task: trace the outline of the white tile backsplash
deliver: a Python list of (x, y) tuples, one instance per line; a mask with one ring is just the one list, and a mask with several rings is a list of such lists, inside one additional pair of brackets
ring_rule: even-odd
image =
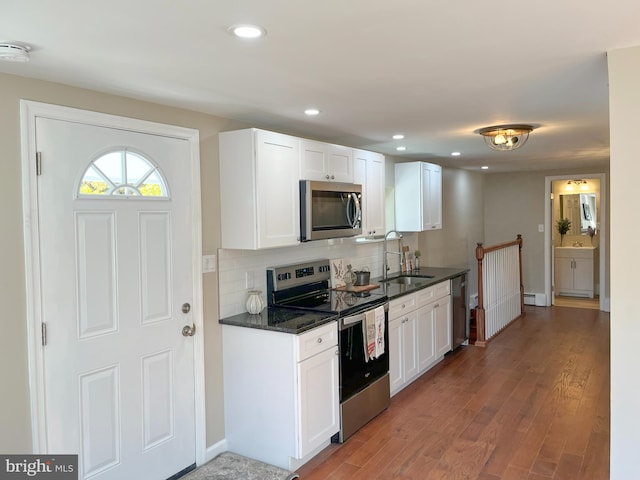
[[(266, 302), (266, 268), (318, 259), (342, 258), (348, 261), (356, 271), (368, 266), (372, 278), (382, 275), (382, 263), (383, 241), (357, 242), (353, 239), (338, 239), (308, 242), (291, 247), (253, 251), (225, 249), (218, 249), (219, 294), (220, 302), (220, 319), (245, 312), (248, 295), (247, 291), (253, 289), (262, 290), (262, 297)], [(413, 250), (417, 244), (417, 234), (405, 234), (402, 245), (411, 245)], [(397, 256), (389, 255), (390, 273), (398, 270)], [(389, 250), (398, 251), (398, 241), (393, 239), (389, 244)], [(247, 289), (246, 281), (247, 271), (254, 284)]]

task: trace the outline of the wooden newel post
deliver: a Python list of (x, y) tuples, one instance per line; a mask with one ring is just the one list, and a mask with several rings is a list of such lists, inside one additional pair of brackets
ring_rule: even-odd
[(476, 256), (478, 264), (478, 305), (476, 309), (476, 327), (477, 337), (475, 345), (477, 346), (486, 347), (485, 309), (484, 308), (483, 279), (483, 266), (484, 252), (483, 243), (477, 243), (476, 252)]
[(520, 313), (522, 316), (525, 312), (524, 305), (524, 292), (522, 268), (522, 254), (523, 242), (522, 235), (518, 233), (517, 237), (517, 241), (519, 246), (519, 261), (520, 279), (519, 277), (520, 285)]

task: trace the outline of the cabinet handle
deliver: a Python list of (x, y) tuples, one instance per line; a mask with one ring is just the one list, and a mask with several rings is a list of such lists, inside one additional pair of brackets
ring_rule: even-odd
[(325, 177), (328, 181), (330, 178), (330, 177), (327, 173), (327, 175), (325, 175)]
[(334, 175), (331, 175), (331, 178), (332, 180), (336, 178), (335, 177)]
[(336, 350), (335, 353), (335, 355), (339, 356), (340, 355), (340, 351), (338, 350)]
[(321, 339), (323, 338), (318, 338), (317, 341), (318, 344), (321, 344), (323, 340)]

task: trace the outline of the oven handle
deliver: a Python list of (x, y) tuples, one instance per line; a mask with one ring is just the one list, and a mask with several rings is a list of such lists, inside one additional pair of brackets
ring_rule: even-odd
[[(361, 313), (341, 318), (339, 325), (339, 330), (344, 330), (355, 324), (363, 322), (365, 319), (366, 312)], [(388, 311), (388, 303), (385, 303), (384, 305), (385, 315)]]

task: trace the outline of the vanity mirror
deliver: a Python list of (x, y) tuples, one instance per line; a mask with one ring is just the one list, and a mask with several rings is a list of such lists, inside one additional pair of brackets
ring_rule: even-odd
[(597, 200), (595, 192), (584, 192), (580, 193), (564, 194), (560, 195), (560, 218), (568, 218), (571, 222), (571, 228), (568, 235), (587, 235), (590, 227), (594, 232), (597, 227)]

